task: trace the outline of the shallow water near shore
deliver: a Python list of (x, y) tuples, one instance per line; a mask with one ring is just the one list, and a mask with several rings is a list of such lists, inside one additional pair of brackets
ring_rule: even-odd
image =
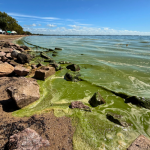
[[(18, 41), (18, 44), (24, 44), (36, 51), (46, 51), (42, 48), (49, 48), (54, 49), (56, 46), (64, 49), (58, 52), (56, 57), (52, 58), (58, 62), (61, 61), (69, 61), (76, 64), (79, 64), (81, 68), (80, 72), (81, 74), (81, 78), (85, 81), (75, 82), (71, 82), (64, 80), (64, 75), (67, 71), (67, 69), (60, 70), (54, 75), (48, 78), (44, 81), (39, 81), (41, 98), (36, 102), (21, 110), (14, 112), (13, 115), (18, 116), (30, 116), (34, 114), (54, 110), (54, 114), (59, 117), (64, 116), (64, 115), (72, 118), (72, 122), (76, 127), (76, 131), (73, 140), (74, 149), (77, 150), (81, 149), (84, 150), (125, 150), (138, 135), (143, 134), (150, 139), (150, 129), (149, 125), (150, 121), (150, 110), (144, 108), (140, 108), (131, 104), (124, 103), (124, 99), (115, 95), (110, 91), (122, 92), (128, 95), (142, 96), (143, 97), (150, 98), (150, 65), (149, 67), (150, 59), (150, 36), (28, 36)], [(126, 127), (122, 127), (113, 123), (106, 119), (107, 112), (113, 112), (122, 115), (126, 121), (130, 122), (133, 126)], [(98, 91), (99, 91), (106, 102), (106, 104), (93, 108), (89, 105), (88, 101), (93, 94)], [(73, 110), (68, 107), (71, 102), (76, 100), (80, 100), (91, 108), (92, 112), (86, 112), (82, 110)], [(52, 52), (47, 53), (51, 58)]]

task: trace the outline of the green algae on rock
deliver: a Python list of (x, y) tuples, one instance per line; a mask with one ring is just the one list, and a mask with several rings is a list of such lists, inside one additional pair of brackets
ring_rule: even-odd
[(106, 103), (104, 99), (102, 97), (99, 92), (98, 92), (94, 93), (94, 94), (89, 101), (90, 105), (93, 107), (97, 107), (98, 105), (105, 104)]
[(81, 81), (83, 80), (79, 77), (82, 75), (77, 72), (73, 72), (69, 71), (71, 72), (66, 73), (64, 77), (67, 81), (73, 81), (74, 82)]

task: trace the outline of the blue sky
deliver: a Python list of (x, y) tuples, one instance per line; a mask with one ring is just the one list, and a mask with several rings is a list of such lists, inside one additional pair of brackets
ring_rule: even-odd
[(0, 11), (7, 13), (18, 21), (18, 22), (24, 29), (29, 31), (33, 33), (60, 34), (74, 34), (95, 35), (99, 34), (108, 35), (115, 35), (113, 34), (122, 35), (150, 35), (150, 0), (29, 0), (22, 1), (18, 0), (6, 0), (0, 2)]

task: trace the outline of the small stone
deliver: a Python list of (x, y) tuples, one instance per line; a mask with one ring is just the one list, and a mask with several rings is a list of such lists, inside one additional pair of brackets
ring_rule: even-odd
[(55, 50), (62, 50), (62, 48), (55, 48)]

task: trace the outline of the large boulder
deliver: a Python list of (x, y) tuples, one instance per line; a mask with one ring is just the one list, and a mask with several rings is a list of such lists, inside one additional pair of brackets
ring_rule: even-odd
[(65, 68), (72, 70), (70, 71), (79, 71), (80, 69), (79, 65), (73, 64), (69, 65)]
[(11, 53), (11, 57), (13, 58), (17, 58), (18, 53), (21, 53), (19, 51), (15, 50), (14, 49)]
[(81, 109), (87, 111), (91, 111), (89, 107), (85, 105), (80, 101), (74, 101), (73, 103), (72, 101), (69, 107), (73, 109), (76, 108)]
[(34, 77), (35, 79), (44, 80), (48, 77), (54, 74), (55, 74), (55, 68), (53, 67), (47, 66), (43, 66), (41, 67), (37, 70), (36, 71)]
[(0, 64), (0, 77), (6, 76), (10, 74), (14, 71), (14, 67), (11, 65), (7, 63), (2, 63), (4, 64)]
[(98, 92), (94, 93), (94, 94), (89, 101), (90, 105), (93, 107), (97, 107), (98, 105), (105, 104), (106, 103), (104, 99), (102, 97), (99, 92)]
[(67, 81), (71, 81), (75, 82), (82, 81), (81, 77), (80, 79), (81, 74), (77, 72), (69, 72), (67, 73), (66, 73), (64, 77)]
[(28, 57), (24, 54), (20, 53), (18, 54), (17, 55), (17, 59), (18, 63), (25, 64), (25, 63), (29, 63)]
[(26, 76), (30, 71), (30, 69), (28, 69), (19, 65), (15, 67), (14, 70), (15, 73), (20, 76)]
[(150, 150), (150, 140), (143, 135), (140, 135), (129, 147), (129, 148), (126, 149), (128, 150)]
[(131, 124), (132, 123), (127, 123), (123, 117), (122, 115), (121, 117), (121, 115), (110, 112), (109, 111), (106, 115), (106, 118), (110, 121), (121, 126), (126, 127), (130, 126)]
[(38, 150), (42, 147), (45, 147), (50, 146), (49, 142), (48, 140), (44, 140), (37, 132), (32, 129), (28, 128), (26, 128), (26, 129), (18, 133), (11, 136), (10, 137), (8, 147), (9, 150), (15, 150), (13, 149), (18, 150)]
[(18, 78), (13, 84), (13, 82), (12, 80), (13, 85), (8, 86), (7, 91), (10, 96), (14, 101), (17, 104), (18, 108), (22, 108), (39, 99), (40, 97), (39, 89), (39, 85), (38, 85), (36, 80), (31, 78), (29, 78), (22, 77)]
[(125, 99), (126, 104), (127, 103), (131, 103), (135, 105), (149, 109), (150, 109), (150, 98), (147, 98), (135, 96), (132, 96)]

